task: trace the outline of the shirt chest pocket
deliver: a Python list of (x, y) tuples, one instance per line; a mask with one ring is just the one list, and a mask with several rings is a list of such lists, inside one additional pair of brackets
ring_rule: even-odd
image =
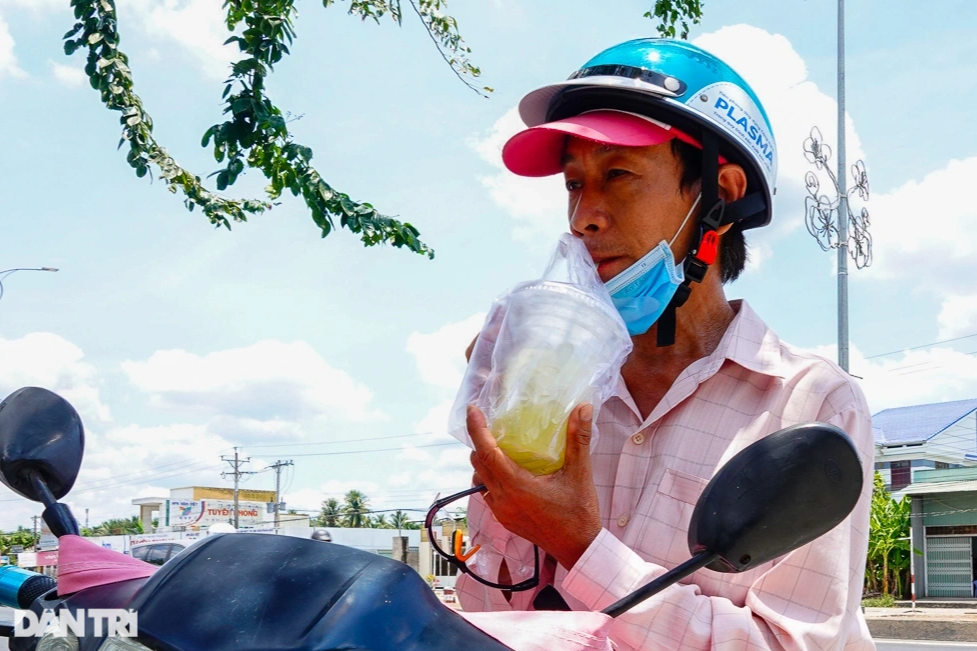
[(687, 537), (688, 527), (696, 502), (710, 480), (667, 468), (657, 491), (653, 495), (650, 502), (639, 504), (639, 511), (643, 514), (642, 523), (630, 545), (647, 561), (671, 568), (689, 559), (690, 555)]

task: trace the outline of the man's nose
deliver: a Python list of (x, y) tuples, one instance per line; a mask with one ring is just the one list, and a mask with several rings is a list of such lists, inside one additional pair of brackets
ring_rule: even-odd
[(577, 235), (594, 234), (608, 227), (608, 214), (599, 193), (582, 191), (575, 197), (571, 197), (569, 209), (570, 213), (570, 230)]

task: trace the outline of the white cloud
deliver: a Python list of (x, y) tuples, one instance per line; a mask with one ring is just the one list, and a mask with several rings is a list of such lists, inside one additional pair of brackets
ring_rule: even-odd
[(108, 421), (111, 416), (108, 408), (100, 399), (98, 384), (94, 367), (83, 361), (84, 355), (80, 348), (59, 336), (51, 333), (33, 333), (12, 341), (0, 338), (0, 392), (5, 396), (22, 386), (39, 386), (58, 393), (74, 405), (85, 423)]
[(5, 7), (21, 9), (29, 9), (35, 12), (62, 11), (67, 12), (70, 6), (70, 2), (65, 2), (61, 0), (0, 0), (0, 7)]
[(428, 442), (448, 438), (447, 434), (449, 418), (454, 402), (454, 397), (445, 400), (431, 407), (427, 413), (414, 427), (414, 432), (418, 434), (424, 435), (423, 441)]
[[(852, 346), (849, 351), (849, 364), (852, 374), (861, 378), (860, 384), (865, 394), (872, 413), (891, 407), (922, 404), (972, 398), (977, 394), (977, 356), (942, 347), (907, 352), (899, 356), (867, 360), (857, 348)], [(817, 347), (811, 351), (830, 360), (837, 360), (837, 345)]]
[(951, 160), (944, 169), (932, 172), (919, 181), (910, 181), (889, 193), (874, 196), (870, 208), (874, 217), (871, 228), (875, 247), (875, 262), (864, 276), (881, 280), (903, 279), (911, 284), (913, 289), (938, 287), (949, 292), (966, 293), (973, 290), (973, 261), (977, 255), (977, 210), (968, 192), (977, 173), (977, 156), (963, 160)]
[(477, 313), (462, 321), (449, 323), (432, 333), (413, 332), (408, 338), (407, 351), (413, 354), (422, 379), (429, 384), (455, 392), (459, 387), (466, 368), (465, 351), (473, 339), (480, 331), (485, 319), (486, 313)]
[(464, 354), (471, 341), (480, 331), (485, 319), (485, 313), (477, 313), (464, 320), (446, 324), (433, 333), (414, 332), (408, 337), (407, 351), (413, 354), (422, 379), (436, 390), (444, 398), (431, 407), (427, 413), (414, 427), (414, 432), (424, 435), (423, 441), (450, 440), (447, 434), (449, 417), (455, 396), (460, 387), (467, 365)]
[(228, 76), (230, 63), (241, 57), (236, 45), (223, 45), (229, 35), (225, 25), (226, 15), (221, 3), (214, 0), (126, 0), (120, 3), (120, 20), (124, 22), (127, 11), (131, 11), (140, 21), (142, 27), (150, 38), (173, 41), (185, 50), (196, 62), (205, 76), (222, 81)]
[[(0, 398), (23, 386), (39, 386), (54, 391), (69, 401), (78, 411), (85, 427), (85, 456), (75, 487), (65, 500), (80, 520), (88, 508), (91, 524), (113, 517), (129, 517), (139, 511), (130, 502), (135, 496), (168, 494), (161, 486), (222, 483), (220, 454), (230, 450), (231, 445), (211, 428), (202, 424), (179, 424), (149, 427), (113, 425), (109, 408), (102, 401), (100, 393), (101, 378), (94, 367), (85, 361), (83, 350), (60, 336), (48, 333), (33, 333), (18, 339), (0, 339)], [(0, 491), (0, 529), (7, 529), (29, 523), (36, 507), (2, 487)]]
[(9, 31), (8, 26), (3, 17), (0, 15), (0, 79), (5, 77), (20, 78), (26, 77), (26, 74), (18, 65), (16, 56), (14, 52), (15, 42)]
[(765, 242), (750, 242), (748, 250), (748, 257), (744, 271), (744, 273), (754, 273), (760, 271), (761, 267), (773, 256), (773, 251), (770, 245)]
[(88, 81), (83, 69), (57, 63), (53, 61), (49, 60), (49, 65), (51, 66), (53, 76), (63, 85), (70, 88), (75, 88), (80, 86)]
[(953, 338), (972, 334), (977, 331), (977, 294), (970, 295), (950, 295), (943, 303), (937, 320), (940, 326), (939, 336), (940, 340)]
[(486, 162), (496, 169), (495, 173), (478, 178), (495, 203), (505, 210), (516, 223), (513, 234), (515, 239), (531, 246), (538, 246), (538, 242), (545, 242), (548, 248), (560, 233), (567, 232), (568, 225), (566, 192), (561, 176), (542, 178), (529, 178), (518, 176), (508, 171), (502, 163), (501, 154), (502, 147), (511, 136), (525, 128), (518, 114), (518, 110), (514, 106), (498, 119), (487, 134), (469, 140), (468, 144)]
[(432, 461), (433, 455), (429, 452), (427, 450), (421, 449), (410, 444), (405, 444), (397, 455), (401, 460), (412, 461), (426, 464)]
[(121, 366), (134, 384), (152, 395), (157, 404), (198, 408), (229, 416), (266, 421), (275, 419), (298, 420), (323, 415), (335, 415), (346, 419), (359, 421), (382, 418), (382, 413), (372, 407), (373, 394), (365, 385), (352, 379), (346, 372), (332, 367), (307, 343), (299, 341), (288, 344), (273, 340), (266, 340), (247, 347), (215, 352), (201, 356), (181, 350), (158, 351), (145, 361), (127, 361)]
[[(805, 191), (804, 176), (815, 168), (804, 158), (802, 144), (814, 126), (818, 126), (826, 141), (834, 151), (837, 138), (837, 104), (834, 98), (821, 91), (808, 77), (806, 65), (787, 38), (750, 25), (741, 24), (722, 28), (697, 38), (692, 42), (720, 57), (740, 73), (758, 95), (770, 118), (778, 148), (779, 168), (773, 227), (784, 234), (802, 226)], [(846, 150), (849, 163), (865, 157), (859, 137), (849, 116), (846, 123)], [(821, 174), (822, 190), (827, 191), (828, 178)], [(829, 164), (837, 163), (834, 157)]]

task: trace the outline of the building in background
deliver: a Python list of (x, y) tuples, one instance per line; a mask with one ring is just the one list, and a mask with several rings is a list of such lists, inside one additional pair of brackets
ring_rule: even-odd
[(977, 580), (977, 467), (962, 467), (950, 469), (916, 471), (914, 483), (902, 490), (911, 500), (911, 535), (914, 548), (922, 551), (922, 557), (916, 556), (916, 575), (917, 595), (927, 598), (973, 598), (973, 581)]
[(886, 409), (872, 416), (875, 439), (875, 466), (892, 492), (897, 493), (916, 481), (915, 475), (918, 471), (943, 470), (977, 465), (977, 399), (956, 401)]
[[(185, 487), (171, 490), (169, 497), (148, 497), (135, 499), (131, 502), (140, 508), (140, 519), (146, 532), (154, 531), (153, 518), (159, 519), (155, 531), (202, 531), (217, 523), (234, 523), (233, 489), (212, 487)], [(240, 529), (260, 529), (274, 528), (274, 504), (276, 495), (274, 491), (239, 489), (238, 520)], [(280, 513), (281, 529), (292, 527), (309, 527), (310, 523), (307, 515)]]

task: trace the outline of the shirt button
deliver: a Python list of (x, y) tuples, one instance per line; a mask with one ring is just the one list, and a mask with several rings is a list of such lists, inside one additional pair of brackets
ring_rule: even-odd
[(631, 441), (636, 445), (642, 445), (645, 439), (644, 432), (638, 432), (631, 437)]
[(620, 516), (617, 521), (618, 525), (623, 528), (624, 527), (628, 524), (629, 520), (629, 516), (626, 514)]

